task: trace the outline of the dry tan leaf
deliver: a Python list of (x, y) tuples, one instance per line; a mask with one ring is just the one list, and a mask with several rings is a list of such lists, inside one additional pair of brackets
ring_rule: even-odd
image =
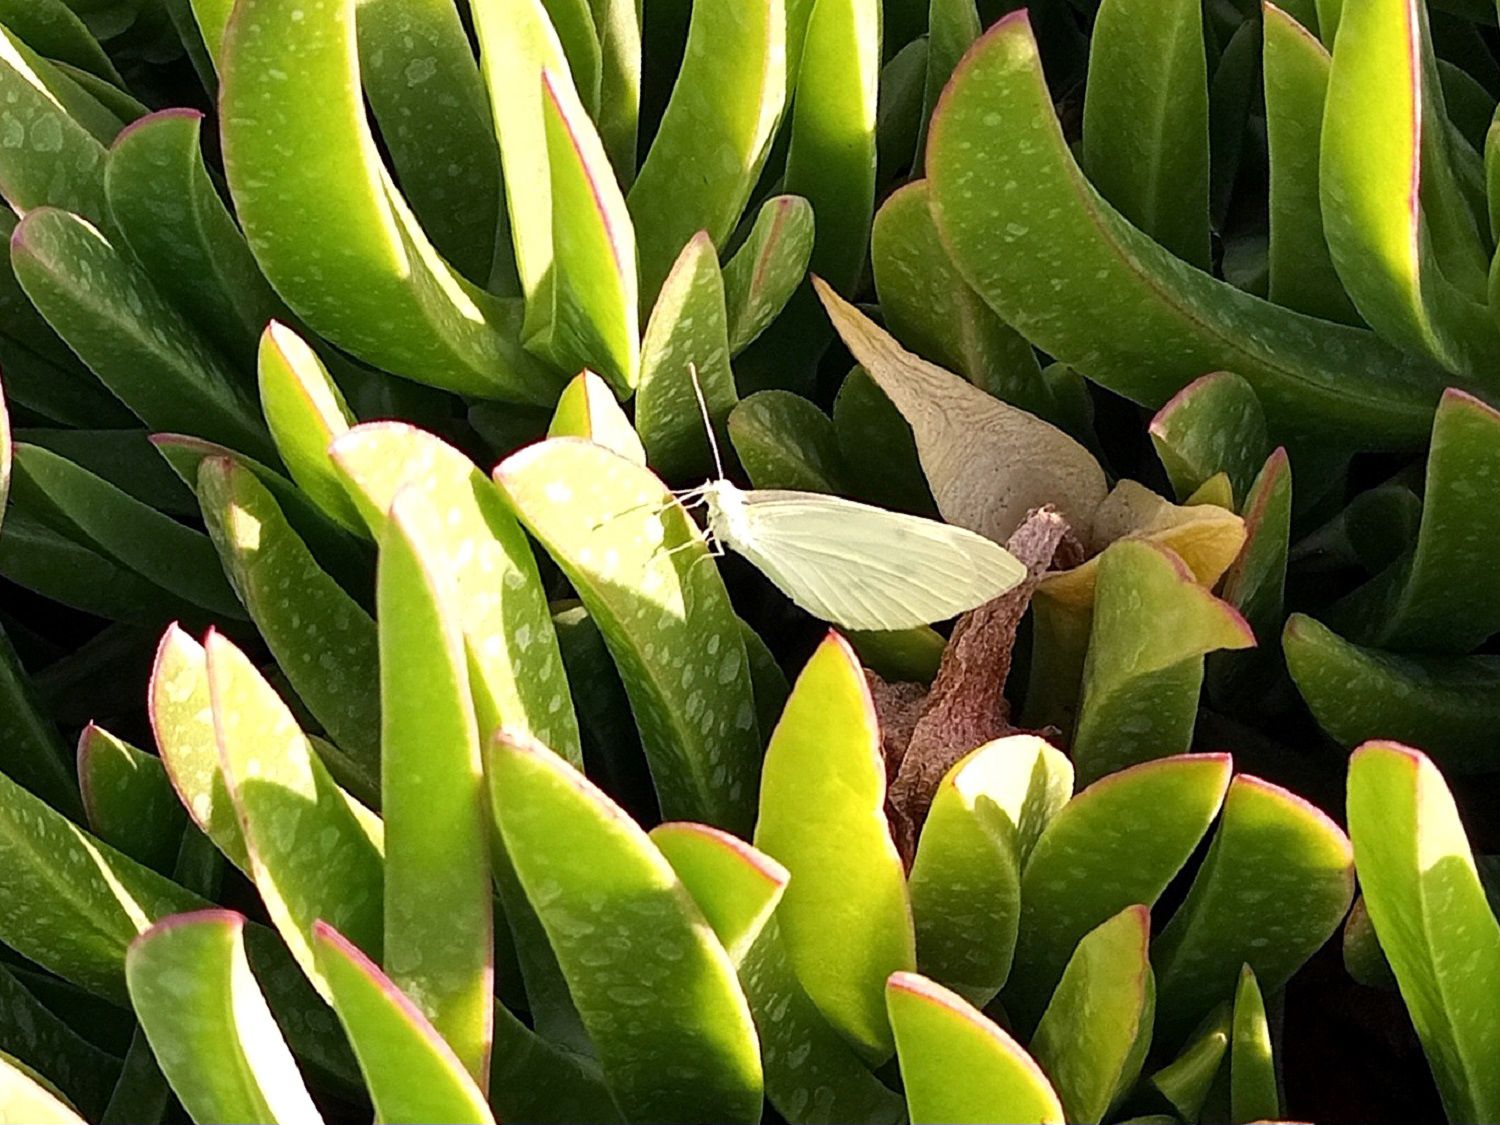
[(1105, 473), (1091, 453), (1067, 434), (1037, 417), (1005, 403), (950, 372), (912, 354), (815, 276), (813, 281), (830, 318), (851, 353), (887, 395), (913, 429), (922, 466), (944, 520), (1003, 543), (1033, 509), (1051, 504), (1073, 528), (1087, 530), (1108, 489)]

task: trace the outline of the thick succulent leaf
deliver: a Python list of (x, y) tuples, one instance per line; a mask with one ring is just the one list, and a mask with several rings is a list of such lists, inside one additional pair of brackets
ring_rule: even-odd
[(1083, 120), (1082, 163), (1096, 189), (1132, 224), (1174, 254), (1202, 270), (1210, 267), (1209, 192), (1209, 98), (1201, 4), (1195, 0), (1102, 0), (1092, 32)]
[(66, 458), (41, 447), (22, 444), (15, 449), (15, 488), (17, 499), (59, 531), (72, 536), (176, 596), (220, 616), (243, 619), (243, 615), (208, 537), (157, 511)]
[(888, 1057), (893, 1045), (885, 1008), (884, 989), (889, 974), (915, 966), (915, 943), (911, 910), (902, 864), (891, 837), (884, 809), (886, 778), (878, 722), (860, 662), (845, 641), (831, 632), (799, 675), (766, 752), (754, 844), (784, 865), (791, 877), (778, 915), (789, 958), (802, 984), (825, 1017), (874, 1061)]
[(760, 489), (786, 489), (833, 494), (841, 494), (846, 471), (834, 424), (813, 402), (787, 390), (758, 391), (740, 402), (729, 416), (727, 428), (734, 450), (754, 486)]
[(917, 964), (922, 973), (977, 1005), (986, 1005), (999, 991), (1009, 975), (1019, 925), (1022, 865), (1043, 829), (1072, 794), (1072, 767), (1065, 756), (1039, 738), (1022, 734), (990, 743), (970, 753), (947, 772), (932, 800), (909, 875), (909, 888), (915, 925)]
[(511, 456), (495, 470), (495, 480), (509, 507), (564, 571), (606, 639), (630, 699), (665, 817), (693, 819), (731, 830), (748, 830), (755, 801), (760, 745), (740, 626), (697, 528), (656, 477), (597, 445), (565, 437), (540, 443)]
[(240, 651), (218, 634), (211, 634), (205, 647), (214, 725), (224, 782), (243, 835), (251, 875), (270, 916), (300, 966), (325, 998), (330, 993), (316, 966), (312, 944), (313, 923), (326, 918), (378, 955), (382, 936), (382, 861), (380, 844), (332, 780), (286, 706)]
[(524, 533), (504, 507), (491, 484), (467, 457), (432, 435), (399, 422), (360, 425), (336, 443), (330, 455), (356, 505), (375, 536), (384, 535), (388, 510), (399, 491), (414, 490), (440, 515), (440, 534), (422, 545), (426, 567), (443, 574), (458, 600), (453, 613), (466, 638), (478, 725), (482, 733), (502, 727), (528, 732), (576, 765), (580, 763), (579, 737), (537, 564)]
[(945, 520), (1003, 543), (1033, 508), (1052, 503), (1074, 528), (1088, 528), (1107, 489), (1104, 473), (1093, 455), (1062, 431), (909, 352), (825, 284), (817, 289), (837, 330), (858, 361), (912, 425), (925, 474)]
[(1230, 1084), (1231, 1120), (1234, 1124), (1281, 1119), (1279, 1090), (1270, 1029), (1263, 997), (1254, 970), (1247, 964), (1242, 968), (1234, 1000), (1230, 1045)]
[[(923, 125), (923, 105), (928, 68), (929, 45), (926, 36), (905, 43), (883, 65), (880, 74), (878, 92), (876, 138), (877, 158), (877, 197), (887, 185), (915, 165), (918, 137)], [(882, 2), (882, 25), (887, 24), (892, 5)], [(882, 38), (894, 45), (899, 41), (889, 36), (888, 28), (882, 26)]]
[[(1422, 441), (1444, 378), (1434, 364), (1403, 356), (1369, 332), (1337, 327), (1274, 306), (1192, 269), (1127, 223), (1090, 188), (1073, 162), (1055, 119), (1027, 18), (1018, 12), (994, 25), (962, 62), (938, 107), (928, 150), (928, 175), (937, 227), (960, 272), (1002, 317), (1045, 351), (1126, 397), (1157, 407), (1204, 371), (1235, 370), (1255, 387), (1277, 431), (1336, 433), (1344, 443), (1411, 448)], [(988, 137), (1035, 135), (1026, 145), (989, 145)]]
[(224, 443), (257, 457), (274, 460), (274, 450), (246, 388), (200, 334), (174, 309), (142, 272), (124, 258), (99, 231), (78, 216), (46, 207), (30, 211), (12, 236), (11, 259), (21, 285), (51, 325), (109, 389), (152, 429), (181, 431)]
[(1500, 751), (1492, 737), (1500, 718), (1500, 657), (1485, 655), (1466, 657), (1396, 654), (1352, 644), (1306, 614), (1293, 614), (1287, 621), (1281, 640), (1290, 675), (1321, 727), (1340, 744), (1350, 749), (1369, 739), (1388, 737), (1422, 745), (1446, 770), (1460, 774), (1488, 772), (1500, 766)]
[[(236, 209), (258, 263), (289, 305), (322, 335), (375, 366), (422, 381), (481, 396), (545, 403), (554, 399), (561, 382), (519, 348), (521, 310), (517, 302), (492, 297), (455, 273), (428, 241), (382, 164), (366, 119), (355, 40), (354, 0), (307, 7), (302, 0), (250, 0), (236, 8), (222, 44), (220, 99), (225, 166)], [(295, 37), (284, 34), (295, 10), (303, 14)]]
[[(581, 437), (602, 446), (640, 466), (646, 466), (646, 452), (639, 435), (617, 400), (604, 381), (592, 372), (585, 370), (571, 381), (560, 396), (547, 432), (548, 437)], [(648, 361), (643, 368), (642, 394), (650, 367)]]
[(917, 140), (914, 173), (920, 173), (923, 163), (926, 137), (932, 115), (943, 90), (962, 57), (984, 29), (976, 0), (930, 0), (927, 12), (928, 46), (920, 128)]
[(1042, 1069), (1014, 1039), (960, 997), (914, 973), (896, 973), (887, 985), (887, 998), (912, 1125), (965, 1122), (1033, 1121), (1058, 1125), (1065, 1120), (1064, 1109)]
[(1488, 262), (1473, 214), (1460, 196), (1447, 150), (1447, 134), (1426, 25), (1425, 5), (1412, 0), (1371, 0), (1345, 8), (1329, 74), (1320, 155), (1320, 187), (1326, 236), (1338, 275), (1359, 313), (1388, 340), (1432, 358), (1453, 372), (1483, 375), (1500, 352), (1500, 330), (1486, 306), (1484, 285)]
[(6, 1054), (0, 1052), (0, 1103), (7, 1119), (34, 1125), (85, 1125), (84, 1121), (54, 1087), (33, 1070)]
[(1081, 781), (1087, 783), (1126, 766), (1187, 751), (1191, 744), (1203, 676), (1204, 656), (1211, 651), (1252, 647), (1256, 638), (1246, 622), (1231, 606), (1211, 596), (1177, 555), (1148, 541), (1125, 539), (1111, 545), (1102, 555), (1079, 712), (1070, 750)]
[(1227, 1002), (1218, 1007), (1193, 1034), (1176, 1058), (1150, 1076), (1151, 1085), (1170, 1103), (1182, 1121), (1196, 1121), (1213, 1087), (1228, 1049), (1231, 1030), (1231, 1007)]
[(693, 4), (683, 63), (651, 148), (629, 194), (630, 210), (639, 231), (642, 299), (651, 304), (683, 247), (696, 232), (706, 230), (715, 245), (722, 247), (737, 223), (764, 164), (783, 109), (787, 89), (786, 46), (788, 19), (783, 0), (746, 5), (740, 0), (705, 0)]
[(0, 4), (0, 22), (18, 38), (45, 58), (70, 64), (112, 83), (121, 83), (121, 77), (103, 48), (84, 22), (64, 0), (3, 0)]
[(40, 446), (60, 455), (101, 477), (136, 499), (163, 513), (176, 516), (196, 516), (198, 508), (194, 494), (163, 460), (144, 429), (114, 429), (27, 427), (13, 433), (14, 440)]
[(100, 838), (138, 862), (164, 873), (170, 872), (176, 860), (187, 819), (159, 758), (144, 753), (91, 722), (84, 730), (78, 742), (78, 782), (90, 829)]
[[(1046, 827), (1022, 872), (1021, 921), (1014, 964), (1003, 998), (1018, 1027), (1035, 1026), (1079, 939), (1101, 923), (1133, 903), (1151, 906), (1192, 854), (1217, 813), (1229, 783), (1231, 763), (1227, 754), (1185, 756), (1150, 762), (1121, 771), (1095, 783), (1068, 803)], [(1112, 842), (1108, 849), (1097, 844), (1106, 835)]]
[(1319, 190), (1320, 145), (1331, 55), (1306, 28), (1284, 10), (1268, 3), (1264, 7), (1263, 73), (1269, 170), (1269, 204), (1268, 299), (1302, 313), (1344, 323), (1358, 323), (1358, 316), (1335, 270), (1326, 239)]
[[(636, 397), (635, 423), (653, 469), (665, 478), (675, 480), (721, 475), (712, 453), (727, 440), (726, 420), (738, 401), (730, 359), (724, 281), (712, 240), (702, 230), (687, 242), (660, 290), (642, 341), (641, 378)], [(708, 425), (714, 427), (716, 445), (711, 446)]]
[(764, 202), (745, 241), (722, 268), (730, 350), (736, 356), (762, 333), (782, 310), (806, 275), (815, 236), (815, 223), (812, 207), (806, 199), (793, 195), (778, 195)]
[[(459, 1125), (489, 1125), (495, 1121), (482, 1092), (460, 1058), (412, 1000), (375, 963), (328, 924), (320, 922), (314, 926), (313, 943), (319, 971), (332, 992), (333, 1003), (358, 1058), (379, 1120), (390, 1122), (410, 1121)], [(479, 1075), (488, 1081), (488, 1058)]]
[(572, 1125), (584, 1121), (610, 1123), (624, 1120), (599, 1072), (597, 1063), (545, 1040), (503, 1006), (497, 1005), (495, 1022), (496, 1042), (490, 1077), (491, 1101), (497, 1115), (504, 1120)]
[(734, 963), (740, 965), (765, 928), (781, 898), (789, 878), (787, 870), (769, 856), (729, 834), (707, 826), (683, 822), (669, 822), (656, 826), (648, 836), (670, 863)]
[(985, 391), (1021, 409), (1043, 417), (1053, 416), (1054, 404), (1031, 345), (1000, 319), (957, 272), (937, 233), (931, 213), (929, 184), (921, 180), (903, 186), (886, 198), (874, 220), (871, 247), (873, 271), (885, 324), (893, 335), (924, 358), (960, 374)]
[(442, 541), (442, 517), (415, 491), (401, 492), (392, 505), (381, 545), (377, 585), (381, 683), (382, 811), (388, 845), (384, 890), (384, 965), (396, 987), (408, 995), (474, 1079), (487, 1080), (493, 1009), (493, 915), (489, 857), (489, 825), (483, 809), (483, 770), (452, 578), (426, 565), (427, 545)]
[(290, 525), (272, 495), (250, 469), (223, 458), (208, 458), (200, 466), (198, 486), (205, 522), (235, 589), (298, 696), (341, 749), (347, 752), (365, 791), (373, 788), (379, 765), (378, 653), (375, 624), (368, 614), (316, 561)]
[(629, 817), (574, 769), (543, 747), (501, 736), (488, 751), (490, 795), (496, 822), (519, 877), (548, 934), (615, 1098), (628, 1118), (657, 1121), (758, 1121), (762, 1104), (762, 1077), (753, 1021), (729, 959), (668, 862)]
[[(70, 1101), (91, 1118), (96, 1118), (108, 1102), (119, 1071), (119, 1060), (81, 1036), (63, 1019), (48, 1008), (7, 969), (0, 966), (0, 1027), (3, 1031), (6, 1050), (14, 1060), (47, 1076)], [(0, 1092), (0, 1106), (10, 1107), (5, 1094)]]
[(1452, 797), (1437, 768), (1421, 753), (1393, 743), (1367, 743), (1354, 753), (1349, 769), (1348, 810), (1350, 834), (1367, 909), (1424, 1047), (1449, 1119), (1482, 1121), (1500, 1114), (1500, 1075), (1492, 1064), (1500, 1039), (1500, 1010), (1493, 999), (1500, 991), (1500, 928), (1486, 898)]
[(1218, 372), (1198, 378), (1176, 395), (1154, 416), (1150, 424), (1150, 439), (1180, 502), (1218, 472), (1227, 473), (1237, 501), (1244, 501), (1260, 468), (1272, 449), (1261, 404), (1247, 381), (1230, 372)]
[(1344, 925), (1341, 943), (1344, 967), (1353, 979), (1364, 986), (1395, 991), (1399, 986), (1377, 937), (1362, 894), (1356, 898)]
[(300, 490), (331, 520), (347, 530), (363, 534), (364, 524), (341, 482), (329, 454), (329, 445), (356, 423), (342, 393), (313, 349), (293, 329), (274, 321), (266, 325), (258, 346), (258, 379), (261, 407), (281, 459)]
[[(73, 775), (67, 764), (67, 750), (55, 726), (42, 707), (31, 679), (4, 630), (0, 627), (0, 772), (44, 800), (53, 808), (80, 821), (84, 810)], [(6, 536), (14, 535), (14, 524), (7, 526)]]
[(244, 917), (230, 911), (204, 910), (162, 920), (133, 941), (125, 963), (131, 1002), (162, 1069), (184, 1107), (197, 1122), (320, 1123), (322, 1119), (311, 1099), (247, 960), (243, 940)]
[(1145, 905), (1133, 905), (1096, 927), (1079, 941), (1030, 1043), (1030, 1050), (1051, 1079), (1067, 1111), (1070, 1122), (1098, 1122), (1128, 1092), (1138, 1076), (1151, 1039), (1156, 987), (1148, 954), (1151, 915)]
[(171, 109), (145, 117), (123, 130), (111, 148), (104, 180), (110, 217), (124, 245), (171, 303), (230, 358), (242, 364), (252, 355), (265, 324), (284, 309), (260, 271), (244, 239), (210, 179), (201, 154), (200, 137), (203, 115), (195, 110)]
[(1235, 607), (1255, 631), (1259, 644), (1271, 644), (1283, 619), (1283, 600), (1288, 558), (1292, 510), (1292, 484), (1289, 460), (1285, 449), (1277, 449), (1268, 458), (1246, 494), (1243, 506), (1246, 532), (1245, 546), (1225, 575), (1221, 592), (1224, 600)]
[(1347, 838), (1334, 822), (1314, 806), (1282, 788), (1243, 774), (1231, 784), (1215, 838), (1183, 904), (1155, 942), (1151, 956), (1157, 969), (1160, 1026), (1167, 1041), (1175, 1041), (1216, 1004), (1232, 998), (1240, 968), (1247, 963), (1270, 991), (1281, 988), (1301, 965), (1328, 940), (1347, 912), (1353, 893), (1353, 860)]

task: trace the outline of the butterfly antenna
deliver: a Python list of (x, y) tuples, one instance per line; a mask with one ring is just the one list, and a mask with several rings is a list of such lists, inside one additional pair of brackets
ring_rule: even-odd
[(696, 398), (705, 427), (716, 471), (716, 479), (720, 480), (725, 479), (725, 475), (715, 430), (709, 412), (694, 361), (689, 363), (689, 374)]

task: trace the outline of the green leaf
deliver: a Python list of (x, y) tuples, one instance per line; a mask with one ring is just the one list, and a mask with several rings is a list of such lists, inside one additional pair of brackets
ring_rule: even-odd
[[(547, 404), (555, 397), (561, 382), (522, 351), (519, 343), (522, 311), (517, 302), (491, 296), (456, 274), (431, 245), (382, 165), (364, 113), (352, 4), (305, 5), (304, 0), (251, 0), (236, 9), (222, 51), (220, 103), (226, 173), (238, 214), (258, 263), (279, 293), (321, 335), (375, 366), (429, 384), (476, 395)], [(303, 12), (297, 35), (285, 35), (294, 11)]]
[(105, 479), (116, 487), (160, 512), (176, 516), (197, 516), (198, 506), (194, 494), (163, 460), (144, 429), (28, 428), (15, 431), (14, 440), (45, 448)]
[(1500, 752), (1491, 735), (1500, 719), (1500, 657), (1489, 655), (1465, 657), (1396, 654), (1352, 644), (1306, 614), (1292, 614), (1282, 634), (1282, 645), (1291, 677), (1321, 727), (1338, 743), (1350, 749), (1369, 739), (1385, 737), (1421, 743), (1447, 771), (1461, 774), (1484, 773), (1500, 766)]
[[(84, 809), (73, 774), (67, 763), (67, 748), (41, 705), (32, 681), (4, 630), (0, 627), (0, 772), (44, 800), (53, 808), (74, 819), (80, 819)], [(14, 523), (6, 527), (6, 536), (14, 534)]]
[(776, 319), (805, 277), (815, 237), (815, 223), (812, 207), (806, 199), (795, 195), (778, 195), (764, 202), (746, 239), (723, 268), (730, 352), (737, 356)]
[(880, 506), (927, 516), (936, 516), (937, 508), (923, 472), (911, 428), (892, 402), (861, 367), (855, 367), (848, 373), (834, 401), (833, 418), (839, 451), (855, 497)]
[(252, 877), (271, 918), (301, 968), (326, 999), (330, 988), (317, 969), (312, 944), (313, 923), (324, 918), (377, 954), (381, 951), (382, 863), (380, 843), (334, 783), (288, 709), (242, 653), (220, 635), (211, 633), (205, 646), (216, 737), (224, 782), (242, 831)]
[(1449, 1119), (1481, 1121), (1500, 1114), (1500, 1073), (1492, 1064), (1500, 1037), (1500, 1010), (1493, 999), (1500, 994), (1500, 930), (1479, 879), (1452, 796), (1435, 766), (1421, 753), (1396, 744), (1375, 742), (1362, 746), (1350, 760), (1347, 813), (1355, 860), (1369, 913), (1428, 1058)]
[(893, 1045), (883, 998), (887, 976), (915, 966), (915, 942), (904, 872), (885, 817), (885, 771), (877, 720), (862, 668), (846, 642), (831, 632), (800, 673), (766, 753), (755, 845), (786, 866), (791, 878), (778, 915), (789, 958), (809, 996), (828, 1020), (874, 1061), (888, 1057)]
[(1143, 540), (1124, 539), (1111, 545), (1100, 557), (1098, 585), (1084, 674), (1083, 692), (1071, 749), (1081, 782), (1090, 782), (1126, 766), (1187, 751), (1192, 741), (1206, 652), (1252, 647), (1255, 635), (1235, 610), (1209, 593), (1174, 552)]
[(1184, 902), (1155, 942), (1152, 958), (1157, 970), (1159, 1022), (1164, 1037), (1172, 1043), (1216, 1004), (1232, 997), (1240, 968), (1248, 963), (1268, 990), (1280, 989), (1312, 954), (1321, 948), (1345, 916), (1353, 894), (1353, 864), (1348, 841), (1336, 824), (1314, 806), (1284, 789), (1243, 774), (1230, 785), (1215, 838)]
[(1155, 985), (1148, 953), (1151, 917), (1147, 907), (1134, 904), (1105, 922), (1080, 939), (1031, 1041), (1030, 1049), (1051, 1080), (1066, 1108), (1069, 1121), (1098, 1122), (1133, 1087), (1150, 1044), (1155, 1003)]
[(930, 0), (927, 16), (928, 42), (926, 73), (914, 172), (919, 174), (922, 168), (926, 138), (932, 116), (943, 89), (965, 53), (982, 32), (983, 26), (975, 0)]
[(356, 422), (341, 392), (316, 354), (295, 331), (273, 320), (261, 335), (258, 350), (258, 382), (262, 409), (278, 452), (299, 489), (331, 520), (346, 530), (363, 533), (364, 523), (347, 493), (330, 458), (329, 446)]
[(1221, 1064), (1227, 1052), (1231, 1030), (1231, 1007), (1226, 1001), (1205, 1019), (1176, 1059), (1151, 1075), (1150, 1082), (1184, 1121), (1198, 1121), (1200, 1112), (1220, 1071)]
[(125, 965), (131, 1001), (165, 1075), (186, 1109), (198, 1121), (321, 1122), (321, 1117), (311, 1100), (247, 960), (243, 940), (244, 917), (230, 911), (206, 910), (169, 918), (150, 928), (132, 943)]
[(697, 231), (706, 231), (717, 247), (722, 247), (738, 221), (765, 162), (787, 93), (786, 45), (788, 20), (783, 0), (746, 5), (739, 0), (704, 0), (694, 3), (682, 65), (656, 135), (629, 195), (630, 211), (639, 231), (642, 303), (652, 302), (684, 246)]
[(1345, 923), (1341, 942), (1344, 966), (1352, 979), (1365, 986), (1393, 991), (1399, 987), (1377, 937), (1362, 894), (1356, 897)]
[(431, 541), (422, 544), (424, 562), (457, 597), (453, 616), (463, 630), (469, 657), (469, 677), (480, 732), (491, 732), (501, 726), (529, 733), (577, 766), (582, 761), (577, 728), (540, 575), (527, 537), (498, 497), (493, 486), (467, 457), (432, 435), (398, 422), (360, 425), (335, 444), (331, 458), (374, 535), (384, 536), (389, 508), (400, 491), (419, 492), (440, 518)]
[[(119, 1066), (118, 1060), (81, 1036), (63, 1019), (48, 1008), (7, 969), (0, 966), (0, 1025), (3, 1029), (6, 1049), (16, 1061), (49, 1077), (75, 1106), (95, 1119), (109, 1100)], [(0, 1093), (0, 1105), (10, 1106)]]
[(1254, 970), (1247, 964), (1242, 968), (1234, 1002), (1230, 1045), (1231, 1121), (1235, 1124), (1278, 1119), (1282, 1117), (1271, 1035), (1262, 994)]
[(773, 859), (730, 834), (706, 826), (684, 822), (669, 822), (652, 829), (648, 836), (672, 866), (732, 960), (738, 967), (768, 924), (789, 880), (788, 871)]
[(137, 268), (129, 263), (98, 231), (77, 216), (46, 207), (29, 212), (12, 237), (12, 262), (22, 287), (50, 323), (105, 385), (153, 430), (182, 431), (236, 447), (253, 456), (274, 460), (274, 450), (245, 388), (213, 350)]
[(1020, 920), (1021, 868), (1044, 827), (1072, 794), (1072, 768), (1065, 756), (1037, 737), (1020, 735), (995, 741), (968, 754), (945, 774), (931, 803), (908, 879), (916, 937), (917, 963), (923, 974), (981, 1007), (994, 998), (1009, 975)]
[(386, 831), (384, 962), (394, 987), (408, 994), (470, 1075), (481, 1081), (487, 1079), (493, 1009), (493, 920), (488, 823), (483, 814), (483, 769), (452, 577), (426, 565), (430, 544), (442, 542), (442, 516), (416, 491), (402, 491), (393, 502), (381, 541), (377, 588), (381, 680), (382, 810)]
[(1277, 629), (1283, 621), (1283, 600), (1287, 568), (1292, 509), (1292, 484), (1289, 459), (1284, 448), (1278, 448), (1268, 458), (1246, 493), (1243, 508), (1247, 536), (1244, 548), (1225, 575), (1221, 592), (1224, 600), (1236, 608), (1255, 631), (1259, 644), (1268, 645), (1274, 641)]
[[(1156, 407), (1205, 371), (1234, 370), (1252, 383), (1277, 431), (1331, 434), (1366, 447), (1414, 447), (1422, 442), (1444, 377), (1433, 364), (1404, 356), (1366, 331), (1340, 327), (1283, 310), (1193, 270), (1128, 224), (1089, 187), (1073, 163), (1052, 110), (1034, 40), (1024, 12), (1003, 19), (981, 39), (956, 72), (935, 120), (928, 152), (928, 174), (937, 228), (960, 273), (1005, 320), (1045, 351), (1115, 392)], [(1025, 146), (987, 144), (993, 136), (1036, 134)]]
[(761, 1068), (751, 1016), (727, 954), (704, 922), (689, 893), (644, 832), (605, 795), (546, 748), (500, 736), (488, 753), (490, 795), (496, 822), (521, 881), (549, 936), (613, 1093), (628, 1119), (657, 1121), (759, 1121), (762, 1103)]
[(244, 615), (226, 581), (216, 553), (208, 537), (155, 510), (78, 465), (42, 447), (21, 444), (15, 450), (17, 499), (25, 499), (32, 511), (53, 525), (54, 529), (74, 537), (178, 597), (221, 616), (242, 619)]
[(378, 773), (379, 741), (378, 657), (375, 625), (366, 611), (320, 568), (267, 489), (248, 468), (223, 458), (208, 458), (199, 469), (199, 489), (205, 522), (235, 589), (297, 694), (372, 787)]
[[(905, 43), (881, 67), (878, 86), (876, 137), (877, 161), (877, 197), (882, 194), (886, 185), (903, 178), (907, 170), (915, 166), (918, 141), (923, 124), (923, 102), (928, 71), (928, 42), (925, 36)], [(890, 4), (882, 2), (882, 39), (894, 43), (885, 24)]]
[(873, 270), (885, 322), (891, 333), (922, 357), (962, 375), (984, 391), (1031, 413), (1050, 418), (1056, 409), (1031, 345), (1001, 320), (958, 273), (940, 239), (932, 218), (929, 183), (919, 180), (899, 188), (886, 199), (875, 218), (871, 246)]
[(1263, 56), (1266, 138), (1269, 154), (1269, 206), (1268, 299), (1302, 313), (1348, 324), (1359, 324), (1358, 316), (1335, 270), (1326, 239), (1319, 192), (1320, 149), (1330, 54), (1306, 28), (1276, 5), (1264, 6)]
[(201, 112), (175, 108), (145, 117), (122, 132), (111, 148), (104, 181), (110, 216), (125, 246), (165, 297), (226, 355), (240, 364), (248, 362), (266, 322), (283, 313), (283, 306), (259, 270), (246, 242), (211, 182), (200, 151)]
[[(331, 989), (335, 1008), (354, 1048), (380, 1120), (483, 1125), (495, 1121), (483, 1093), (465, 1069), (465, 1064), (407, 995), (369, 958), (328, 924), (316, 922), (312, 938), (319, 971)], [(488, 1080), (488, 1043), (481, 1057), (483, 1079)]]
[(175, 864), (187, 818), (159, 758), (142, 752), (91, 722), (83, 731), (78, 744), (79, 783), (89, 826), (97, 836), (137, 861), (162, 873), (169, 873)]
[[(1481, 375), (1489, 370), (1500, 351), (1500, 330), (1489, 312), (1484, 289), (1488, 260), (1473, 214), (1461, 197), (1447, 149), (1449, 142), (1426, 23), (1425, 7), (1410, 0), (1372, 0), (1344, 8), (1329, 73), (1320, 154), (1320, 188), (1327, 240), (1335, 267), (1356, 309), (1382, 336), (1415, 353), (1428, 355), (1454, 373)], [(1411, 189), (1420, 180), (1420, 199)]]
[[(1018, 1027), (1035, 1026), (1077, 942), (1091, 930), (1126, 907), (1137, 903), (1152, 906), (1198, 845), (1218, 811), (1229, 783), (1231, 763), (1227, 754), (1166, 758), (1120, 771), (1090, 786), (1068, 803), (1046, 827), (1023, 870), (1020, 926), (1014, 963), (1002, 998)], [(1101, 849), (1099, 841), (1107, 837), (1112, 846)]]
[(7, 1117), (37, 1125), (84, 1125), (84, 1121), (50, 1085), (32, 1070), (4, 1053), (0, 1053), (0, 1105), (4, 1106)]
[(887, 1001), (895, 1033), (907, 1103), (913, 1125), (991, 1121), (1033, 1121), (1058, 1125), (1065, 1120), (1063, 1107), (1040, 1067), (1013, 1038), (958, 996), (914, 973), (895, 973), (887, 986)]
[(587, 0), (598, 37), (600, 53), (600, 93), (597, 120), (601, 139), (621, 182), (628, 183), (635, 173), (641, 93), (642, 39), (642, 8), (631, 0)]
[(116, 84), (122, 81), (108, 55), (75, 12), (62, 0), (3, 0), (0, 4), (0, 22), (34, 51), (48, 59), (66, 62)]
[(811, 401), (786, 390), (767, 390), (754, 393), (739, 403), (730, 414), (727, 428), (734, 450), (756, 489), (789, 489), (834, 494), (844, 492), (842, 455), (832, 421)]
[(571, 372), (587, 367), (598, 371), (623, 398), (637, 385), (640, 367), (636, 251), (631, 218), (596, 131), (566, 77), (544, 69), (542, 108), (551, 181), (553, 256), (551, 281), (554, 313), (545, 331), (527, 331), (526, 346), (550, 359), (558, 368)]
[(1258, 472), (1272, 449), (1259, 399), (1246, 380), (1229, 372), (1215, 372), (1194, 381), (1171, 399), (1154, 417), (1149, 425), (1152, 444), (1170, 479), (1178, 500), (1183, 501), (1218, 471), (1228, 473), (1237, 500), (1245, 501)]
[(697, 820), (731, 830), (747, 830), (754, 808), (760, 745), (739, 624), (696, 526), (655, 476), (598, 446), (575, 439), (551, 439), (513, 454), (495, 470), (495, 481), (510, 508), (565, 572), (606, 640), (630, 698), (665, 817)]
[[(712, 453), (727, 440), (726, 422), (738, 399), (730, 358), (725, 306), (725, 287), (714, 246), (706, 232), (701, 231), (689, 240), (664, 282), (649, 320), (642, 345), (641, 376), (636, 398), (636, 425), (653, 468), (666, 479), (679, 480), (717, 473)], [(707, 425), (712, 424), (718, 444), (711, 447)]]
[(1082, 163), (1095, 187), (1130, 223), (1177, 256), (1205, 271), (1210, 268), (1209, 191), (1209, 105), (1201, 3), (1196, 0), (1105, 0), (1100, 4), (1091, 40), (1083, 122)]
[[(583, 371), (571, 381), (560, 397), (547, 432), (548, 437), (581, 437), (602, 446), (642, 467), (646, 466), (646, 453), (640, 437), (606, 383), (591, 371)], [(650, 367), (643, 365), (643, 387)]]

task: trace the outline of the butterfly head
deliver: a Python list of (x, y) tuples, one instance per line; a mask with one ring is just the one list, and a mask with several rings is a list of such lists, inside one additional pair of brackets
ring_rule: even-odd
[(748, 533), (744, 492), (728, 480), (720, 478), (703, 486), (702, 496), (707, 510), (708, 531), (715, 540), (731, 546), (738, 542), (743, 542)]

